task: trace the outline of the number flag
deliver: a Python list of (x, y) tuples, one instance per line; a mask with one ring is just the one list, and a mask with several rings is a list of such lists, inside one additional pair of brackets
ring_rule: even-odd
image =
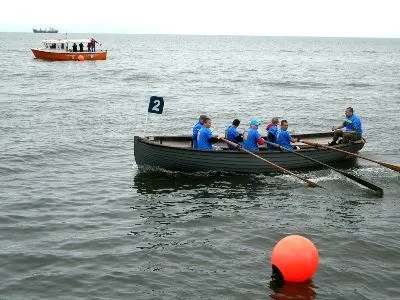
[(150, 97), (150, 98), (148, 110), (148, 113), (151, 113), (162, 114), (164, 105), (164, 101), (163, 97), (153, 96)]

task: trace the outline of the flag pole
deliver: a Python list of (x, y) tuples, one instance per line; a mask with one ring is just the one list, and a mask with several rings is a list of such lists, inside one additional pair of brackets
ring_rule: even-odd
[(149, 115), (149, 114), (148, 112), (146, 119), (145, 127), (143, 136), (145, 137), (146, 135), (148, 123)]
[(144, 132), (144, 136), (146, 136), (147, 129), (149, 116), (150, 113), (162, 114), (164, 106), (164, 101), (163, 97), (153, 96), (151, 96), (150, 99), (148, 108), (148, 112), (146, 120), (145, 128)]

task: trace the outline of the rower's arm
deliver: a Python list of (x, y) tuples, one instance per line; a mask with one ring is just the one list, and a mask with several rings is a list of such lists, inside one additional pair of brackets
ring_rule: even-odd
[(332, 131), (336, 131), (335, 130), (344, 128), (344, 125), (342, 124), (336, 127), (334, 125), (332, 128)]

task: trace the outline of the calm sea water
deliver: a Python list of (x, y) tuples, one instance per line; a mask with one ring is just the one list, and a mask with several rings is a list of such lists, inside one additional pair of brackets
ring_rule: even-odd
[[(361, 154), (382, 161), (400, 164), (400, 39), (373, 39), (177, 36), (149, 35), (96, 35), (110, 53), (108, 61), (84, 62), (47, 62), (34, 59), (29, 47), (38, 47), (48, 35), (0, 33), (0, 279), (0, 299), (351, 299), (392, 299), (400, 297), (400, 227), (399, 174), (370, 162), (359, 160), (356, 166), (345, 170), (384, 188), (385, 195), (381, 198), (328, 169), (303, 171), (301, 175), (312, 179), (324, 186), (325, 190), (309, 188), (301, 182), (286, 175), (259, 175), (153, 172), (139, 172), (134, 160), (133, 136), (144, 134), (149, 95), (164, 95), (166, 103), (163, 116), (149, 116), (147, 133), (164, 135), (189, 134), (199, 114), (206, 113), (212, 117), (216, 131), (220, 132), (235, 117), (246, 123), (252, 117), (260, 118), (265, 125), (273, 115), (288, 119), (292, 132), (321, 132), (341, 123), (344, 108), (351, 105), (363, 120), (367, 142)], [(301, 234), (311, 239), (319, 249), (321, 266), (311, 282), (274, 288), (270, 287), (270, 254), (277, 241), (289, 234)], [(88, 36), (69, 34), (71, 38)]]

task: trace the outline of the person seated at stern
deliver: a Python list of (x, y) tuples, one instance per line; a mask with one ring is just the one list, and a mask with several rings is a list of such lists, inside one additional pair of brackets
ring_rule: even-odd
[[(225, 132), (226, 138), (228, 140), (235, 143), (238, 143), (243, 141), (243, 136), (237, 129), (240, 124), (240, 120), (238, 119), (234, 119), (232, 122), (232, 124), (228, 126)], [(229, 150), (233, 150), (236, 148), (229, 144), (228, 143), (228, 148)]]
[[(334, 131), (334, 134), (332, 142), (328, 143), (330, 146), (338, 144), (337, 143), (338, 138), (343, 136), (342, 143), (347, 143), (350, 141), (356, 141), (362, 139), (362, 126), (360, 118), (354, 114), (354, 111), (352, 107), (345, 108), (345, 114), (346, 118), (340, 126), (336, 127), (332, 126), (332, 131)], [(340, 130), (345, 127), (344, 131)]]
[(256, 119), (252, 119), (250, 122), (250, 126), (248, 130), (244, 133), (243, 139), (244, 143), (243, 144), (243, 148), (253, 152), (258, 152), (259, 150), (259, 145), (264, 145), (265, 141), (261, 136), (261, 135), (258, 131), (258, 127), (261, 123)]
[(212, 123), (210, 118), (206, 117), (203, 121), (204, 123), (202, 128), (198, 131), (197, 142), (197, 149), (202, 150), (209, 150), (209, 151), (213, 150), (213, 146), (212, 144), (217, 142), (220, 138), (218, 135), (213, 135), (213, 134), (210, 129)]
[(290, 133), (287, 130), (289, 125), (288, 124), (287, 120), (282, 120), (281, 123), (281, 127), (277, 135), (277, 144), (286, 149), (291, 150), (296, 149), (296, 147), (291, 145), (290, 143), (292, 142), (293, 143), (298, 141), (298, 139), (292, 138)]

